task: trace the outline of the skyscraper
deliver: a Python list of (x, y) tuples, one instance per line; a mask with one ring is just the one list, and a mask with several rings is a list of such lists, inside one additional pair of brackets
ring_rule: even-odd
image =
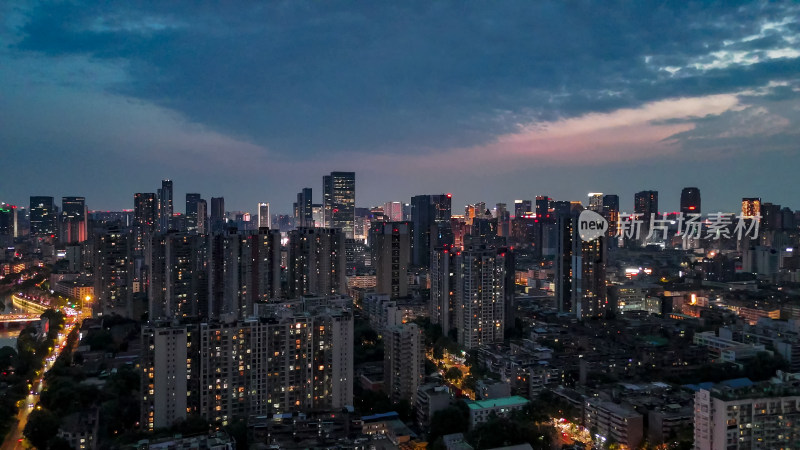
[(264, 227), (271, 228), (271, 224), (270, 205), (269, 203), (264, 202), (262, 203), (258, 203), (258, 228)]
[(330, 228), (342, 229), (347, 239), (354, 239), (355, 213), (355, 172), (331, 172), (331, 174), (323, 177), (323, 206), (325, 214), (326, 226)]
[(531, 200), (515, 200), (514, 205), (514, 213), (515, 217), (520, 217), (528, 215), (533, 213), (532, 202)]
[(557, 306), (560, 313), (572, 313), (578, 318), (604, 316), (608, 311), (606, 280), (607, 249), (605, 235), (588, 242), (582, 240), (578, 228), (578, 214), (572, 213), (561, 215), (557, 218), (557, 242), (555, 266), (555, 290)]
[(395, 222), (399, 221), (403, 221), (403, 215), (402, 206), (403, 206), (401, 202), (386, 202), (383, 207), (384, 214), (387, 221)]
[(469, 349), (475, 348), (482, 345), (502, 342), (505, 328), (506, 274), (505, 253), (481, 244), (469, 247), (456, 256), (456, 319), (458, 343)]
[(225, 215), (224, 197), (211, 197), (211, 208), (210, 219), (211, 233), (219, 233), (223, 232), (226, 224)]
[(603, 196), (602, 204), (603, 208), (602, 214), (608, 222), (608, 229), (606, 235), (609, 239), (609, 244), (616, 242), (615, 235), (616, 237), (619, 221), (619, 196), (615, 194), (608, 194)]
[(413, 404), (418, 389), (424, 378), (424, 364), (425, 358), (424, 335), (419, 326), (413, 323), (408, 323), (390, 326), (384, 333), (384, 384), (387, 395), (394, 402), (405, 400)]
[(415, 266), (428, 267), (430, 259), (430, 244), (431, 228), (434, 223), (434, 218), (435, 212), (432, 204), (430, 195), (418, 195), (411, 198), (411, 220), (413, 224), (412, 253), (412, 262)]
[(86, 206), (84, 197), (62, 197), (61, 227), (59, 227), (61, 243), (79, 243), (87, 240), (88, 226), (88, 212)]
[(53, 197), (45, 196), (30, 196), (30, 235), (39, 236), (55, 235), (57, 232), (57, 219), (56, 210)]
[(435, 194), (430, 196), (430, 201), (433, 206), (433, 219), (436, 224), (449, 224), (452, 212), (452, 194), (448, 193), (446, 194)]
[(17, 229), (17, 206), (2, 203), (0, 206), (0, 236), (6, 236), (12, 238), (17, 237), (18, 230)]
[(380, 294), (389, 294), (392, 299), (408, 296), (408, 269), (410, 262), (410, 240), (411, 224), (407, 222), (374, 222), (370, 231), (370, 240), (377, 277), (376, 292)]
[(441, 325), (443, 335), (448, 335), (451, 329), (456, 329), (456, 314), (457, 310), (455, 292), (456, 280), (455, 276), (457, 252), (453, 250), (451, 246), (442, 246), (434, 249), (431, 253), (431, 265), (430, 270), (431, 282), (429, 312), (431, 323)]
[(537, 196), (535, 200), (535, 210), (536, 218), (541, 219), (548, 219), (551, 199), (547, 196)]
[(588, 193), (589, 200), (589, 204), (588, 209), (589, 209), (598, 213), (602, 213), (603, 207), (603, 193)]
[(102, 310), (103, 314), (118, 314), (124, 317), (133, 317), (133, 310), (131, 300), (131, 284), (132, 268), (130, 255), (131, 251), (128, 234), (118, 229), (111, 229), (101, 236), (96, 244), (95, 279), (95, 290), (96, 304)]
[(173, 204), (173, 182), (166, 179), (162, 181), (162, 188), (158, 191), (159, 201), (159, 233), (165, 233), (172, 228)]
[(148, 287), (149, 313), (151, 321), (159, 319), (176, 319), (205, 317), (208, 309), (208, 277), (207, 244), (205, 236), (173, 231), (166, 234), (158, 234), (152, 238), (152, 245), (147, 254), (147, 265), (150, 271), (150, 282)]
[(701, 197), (699, 188), (695, 187), (686, 187), (682, 189), (680, 200), (680, 212), (684, 214), (701, 214)]
[(742, 198), (742, 216), (761, 216), (761, 198)]
[(314, 227), (315, 225), (319, 226), (323, 223), (316, 223), (314, 216), (314, 208), (311, 188), (303, 188), (297, 195), (297, 200), (294, 204), (294, 209), (295, 227)]
[(635, 194), (634, 205), (634, 214), (641, 214), (642, 226), (640, 237), (642, 241), (648, 236), (652, 225), (652, 221), (653, 217), (658, 218), (658, 192), (650, 190), (648, 191), (641, 191)]
[(134, 196), (134, 225), (153, 231), (155, 230), (158, 220), (157, 198), (155, 193), (136, 193)]
[(208, 229), (208, 224), (207, 203), (205, 199), (201, 199), (197, 201), (196, 226), (196, 230), (197, 234), (207, 234), (209, 230)]
[(199, 220), (198, 215), (199, 202), (201, 201), (201, 195), (198, 193), (186, 193), (185, 216), (185, 221), (186, 231), (190, 233), (198, 233)]
[(342, 230), (326, 228), (299, 228), (289, 232), (288, 257), (289, 298), (297, 298), (301, 296), (317, 295), (342, 294), (346, 292), (346, 265), (345, 238)]

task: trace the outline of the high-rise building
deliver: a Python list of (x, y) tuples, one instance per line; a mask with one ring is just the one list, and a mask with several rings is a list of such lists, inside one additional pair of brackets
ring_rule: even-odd
[(158, 222), (158, 214), (157, 197), (155, 193), (136, 193), (134, 196), (134, 225), (153, 231), (155, 230)]
[(17, 223), (18, 225), (18, 209), (16, 206), (3, 203), (0, 206), (0, 236), (6, 236), (12, 238), (17, 237), (18, 233)]
[(96, 305), (107, 315), (116, 314), (126, 317), (133, 317), (133, 311), (131, 300), (132, 288), (130, 279), (133, 271), (130, 257), (131, 247), (128, 234), (118, 229), (111, 229), (99, 237), (96, 243), (95, 278), (95, 289)]
[(603, 213), (603, 193), (588, 193), (589, 200), (589, 204), (588, 209), (589, 209), (598, 213)]
[(681, 190), (680, 205), (680, 212), (684, 214), (701, 214), (701, 196), (699, 188), (695, 187), (686, 187)]
[(162, 181), (162, 188), (158, 191), (159, 203), (159, 207), (158, 211), (159, 217), (159, 233), (165, 233), (172, 228), (173, 208), (173, 182), (166, 179)]
[(185, 227), (187, 232), (197, 234), (203, 234), (198, 232), (198, 228), (202, 226), (198, 223), (202, 220), (204, 222), (205, 216), (201, 219), (198, 212), (199, 204), (202, 199), (200, 193), (186, 193), (185, 214)]
[(141, 422), (147, 431), (168, 428), (178, 421), (184, 421), (192, 409), (191, 405), (198, 393), (196, 369), (199, 363), (196, 352), (192, 346), (192, 334), (197, 335), (192, 326), (151, 326), (147, 325), (142, 328), (142, 358), (141, 363), (142, 371), (140, 392), (142, 393)]
[(453, 250), (451, 246), (442, 246), (434, 249), (431, 253), (431, 264), (430, 271), (431, 281), (429, 311), (431, 323), (441, 325), (443, 335), (448, 335), (451, 329), (457, 328), (456, 317), (457, 307), (455, 293), (456, 279), (455, 275), (457, 251)]
[(210, 321), (196, 325), (178, 326), (160, 325), (144, 327), (142, 334), (142, 422), (148, 429), (163, 428), (194, 413), (217, 425), (226, 426), (235, 418), (304, 412), (338, 410), (353, 403), (353, 319), (351, 306), (334, 305), (324, 299), (284, 303), (258, 312), (260, 316), (229, 322)]
[(545, 219), (549, 219), (550, 205), (551, 199), (547, 196), (537, 196), (535, 199), (535, 213), (536, 217), (540, 220)]
[(294, 209), (295, 227), (307, 227), (322, 226), (322, 222), (316, 222), (314, 215), (314, 208), (311, 188), (303, 188), (300, 193), (297, 194), (297, 200), (294, 204)]
[(609, 239), (609, 243), (617, 241), (614, 237), (616, 237), (619, 223), (619, 196), (615, 194), (608, 194), (603, 196), (603, 210), (602, 214), (608, 222), (608, 229), (606, 235)]
[(229, 320), (252, 315), (256, 304), (268, 302), (281, 296), (280, 268), (281, 260), (280, 231), (260, 228), (256, 231), (239, 231), (231, 229), (215, 234), (209, 238), (209, 290), (208, 313), (209, 318)]
[(211, 228), (210, 233), (214, 234), (223, 232), (226, 226), (224, 197), (212, 197), (211, 199), (210, 226)]
[(86, 241), (88, 237), (88, 210), (87, 210), (84, 197), (62, 197), (62, 208), (60, 225), (59, 229), (60, 241), (63, 243), (78, 243)]
[(579, 318), (604, 316), (609, 311), (607, 298), (606, 281), (607, 248), (605, 235), (588, 242), (582, 240), (578, 228), (578, 214), (562, 214), (557, 219), (557, 231), (555, 273), (555, 295), (558, 312), (575, 314)]
[(489, 248), (484, 245), (469, 246), (456, 256), (456, 319), (458, 343), (469, 349), (503, 341), (505, 323), (506, 265), (504, 260), (506, 255), (497, 249)]
[(370, 231), (370, 240), (375, 268), (377, 277), (376, 292), (380, 294), (388, 294), (393, 299), (408, 296), (408, 269), (411, 257), (410, 253), (411, 247), (410, 236), (412, 225), (408, 222), (374, 222)]
[(396, 222), (403, 221), (403, 215), (402, 206), (403, 206), (402, 202), (386, 202), (383, 207), (384, 214), (387, 221)]
[(384, 331), (384, 386), (387, 394), (393, 402), (405, 400), (414, 405), (417, 390), (424, 379), (424, 364), (425, 358), (424, 335), (420, 327), (412, 322), (393, 326)]
[(344, 233), (340, 229), (320, 228), (299, 228), (289, 232), (288, 259), (289, 298), (312, 295), (319, 295), (342, 294), (346, 292), (346, 258)]
[(433, 207), (433, 219), (436, 224), (449, 224), (452, 213), (452, 194), (449, 193), (445, 194), (435, 194), (430, 196), (430, 201)]
[(30, 196), (30, 234), (34, 236), (54, 236), (57, 232), (57, 212), (54, 203), (53, 197), (45, 196)]
[(510, 236), (510, 214), (507, 208), (505, 203), (497, 203), (496, 207), (497, 235), (502, 237), (506, 237)]
[(745, 383), (737, 386), (721, 383), (708, 389), (704, 388), (695, 393), (694, 404), (694, 448), (699, 450), (726, 449), (764, 449), (797, 448), (800, 434), (800, 423), (797, 419), (800, 409), (800, 390), (797, 385), (797, 380), (792, 381), (766, 382), (759, 384)]
[(326, 227), (344, 230), (345, 238), (354, 239), (355, 213), (355, 172), (331, 172), (331, 174), (323, 177), (323, 205), (325, 217)]
[(532, 201), (530, 200), (515, 200), (514, 205), (514, 212), (515, 217), (520, 218), (518, 217), (528, 216), (534, 213)]
[(431, 229), (434, 224), (435, 211), (431, 199), (431, 195), (418, 195), (411, 198), (411, 220), (413, 224), (412, 253), (412, 263), (416, 266), (425, 267), (429, 266), (431, 234)]
[(150, 282), (148, 287), (149, 315), (151, 321), (158, 319), (173, 319), (206, 317), (208, 307), (208, 275), (207, 244), (205, 236), (172, 231), (166, 234), (159, 234), (155, 236), (147, 254), (147, 265), (150, 271)]
[(742, 215), (752, 217), (761, 215), (761, 198), (742, 198)]
[(648, 191), (641, 191), (635, 194), (634, 203), (634, 214), (641, 214), (642, 226), (642, 232), (639, 239), (643, 240), (648, 236), (652, 225), (653, 218), (658, 218), (658, 192), (650, 190)]
[(260, 228), (264, 227), (271, 228), (271, 223), (270, 204), (265, 202), (261, 203), (258, 203), (258, 227)]

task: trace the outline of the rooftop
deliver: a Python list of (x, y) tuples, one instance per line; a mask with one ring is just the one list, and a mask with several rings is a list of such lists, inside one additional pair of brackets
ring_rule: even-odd
[(523, 405), (528, 403), (528, 400), (519, 396), (510, 396), (501, 398), (482, 400), (472, 401), (467, 403), (470, 410), (475, 410), (498, 407), (509, 407)]

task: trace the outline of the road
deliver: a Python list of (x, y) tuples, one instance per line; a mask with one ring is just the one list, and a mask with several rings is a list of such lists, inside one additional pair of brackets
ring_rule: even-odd
[(38, 402), (38, 396), (45, 387), (44, 380), (44, 374), (50, 369), (62, 350), (65, 346), (67, 337), (74, 327), (81, 323), (80, 317), (70, 317), (65, 324), (64, 330), (60, 333), (55, 346), (46, 360), (42, 373), (32, 384), (31, 390), (24, 400), (24, 404), (21, 408), (16, 418), (17, 422), (16, 426), (7, 434), (5, 439), (0, 447), (0, 450), (10, 450), (31, 447), (23, 442), (23, 431), (28, 419), (30, 413)]

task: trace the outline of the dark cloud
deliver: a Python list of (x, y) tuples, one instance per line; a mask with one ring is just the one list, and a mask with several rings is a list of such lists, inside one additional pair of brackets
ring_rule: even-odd
[[(518, 124), (629, 107), (664, 98), (730, 92), (799, 73), (798, 59), (768, 60), (748, 66), (701, 71), (687, 67), (694, 61), (730, 47), (738, 51), (763, 51), (787, 46), (781, 31), (772, 30), (763, 37), (742, 42), (745, 37), (759, 35), (765, 22), (779, 22), (798, 11), (791, 3), (722, 2), (710, 7), (704, 2), (565, 3), (561, 2), (321, 2), (287, 1), (221, 7), (173, 2), (83, 4), (79, 2), (46, 3), (25, 12), (27, 19), (19, 30), (15, 50), (57, 57), (78, 54), (124, 66), (128, 78), (109, 89), (180, 112), (190, 120), (277, 151), (286, 158), (339, 150), (414, 152), (484, 143), (516, 129)], [(664, 66), (682, 67), (675, 77), (664, 71)]]

